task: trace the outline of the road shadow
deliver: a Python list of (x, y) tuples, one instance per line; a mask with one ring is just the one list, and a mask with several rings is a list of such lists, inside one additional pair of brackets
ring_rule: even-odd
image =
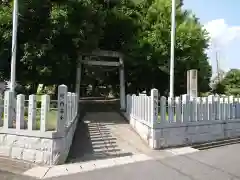
[(117, 139), (112, 135), (111, 131), (108, 127), (112, 125), (121, 124), (127, 124), (128, 122), (124, 120), (124, 119), (118, 112), (119, 105), (117, 100), (105, 101), (85, 101), (80, 103), (81, 110), (80, 111), (80, 119), (77, 126), (67, 161), (67, 163), (81, 162), (93, 160), (105, 159), (133, 155), (133, 153), (129, 152), (123, 152), (117, 144)]

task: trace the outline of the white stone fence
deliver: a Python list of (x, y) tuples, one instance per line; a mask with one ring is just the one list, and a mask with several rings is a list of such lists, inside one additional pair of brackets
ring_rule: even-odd
[[(0, 156), (6, 156), (17, 159), (29, 161), (36, 163), (52, 165), (50, 164), (61, 164), (66, 160), (72, 141), (76, 126), (78, 117), (78, 96), (74, 93), (68, 92), (68, 88), (64, 85), (60, 85), (58, 88), (58, 100), (54, 102), (57, 104), (55, 109), (50, 108), (51, 99), (49, 95), (42, 95), (41, 100), (40, 115), (38, 112), (36, 95), (31, 95), (27, 98), (24, 94), (19, 94), (15, 99), (14, 93), (10, 91), (6, 91), (4, 97), (4, 107), (5, 108), (0, 108), (1, 112), (3, 110), (3, 116), (0, 116), (2, 127), (0, 127)], [(27, 108), (25, 105), (27, 100)]]
[(213, 96), (192, 98), (187, 95), (181, 95), (183, 96), (173, 98), (159, 97), (157, 89), (152, 89), (150, 97), (145, 94), (133, 95), (127, 95), (127, 101), (126, 116), (130, 121), (130, 123), (139, 134), (152, 148), (156, 149), (168, 147), (213, 141), (221, 139), (236, 137), (240, 136), (240, 98), (234, 98), (233, 96), (225, 97)]

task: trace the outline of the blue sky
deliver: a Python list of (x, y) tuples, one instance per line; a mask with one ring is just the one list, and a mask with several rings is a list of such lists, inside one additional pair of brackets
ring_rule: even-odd
[(209, 58), (209, 62), (212, 63), (214, 75), (216, 71), (216, 64), (215, 55), (217, 50), (219, 56), (220, 64), (220, 68), (226, 71), (232, 68), (240, 68), (240, 53), (240, 10), (239, 12), (240, 6), (240, 0), (184, 0), (184, 8), (192, 11), (200, 20), (200, 21), (209, 32), (212, 40), (212, 44), (208, 51)]

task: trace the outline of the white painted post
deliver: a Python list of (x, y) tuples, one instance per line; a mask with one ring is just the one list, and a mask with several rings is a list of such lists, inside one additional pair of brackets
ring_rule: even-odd
[(209, 112), (208, 105), (208, 98), (206, 97), (202, 97), (202, 105), (203, 117), (203, 121), (208, 121), (208, 110)]
[(208, 96), (208, 120), (211, 121), (213, 120), (213, 104), (214, 98), (213, 100), (213, 95), (209, 95), (211, 96)]
[(12, 114), (11, 113), (12, 118), (12, 122), (14, 122), (16, 119), (16, 100), (17, 102), (15, 95), (15, 94), (14, 92), (11, 104), (11, 108)]
[(0, 99), (0, 126), (3, 126), (3, 120), (2, 115), (4, 111), (4, 100)]
[(29, 97), (28, 112), (28, 130), (35, 130), (36, 128), (36, 95), (30, 95)]
[(49, 97), (48, 96), (50, 95), (42, 95), (41, 98), (41, 110), (40, 125), (40, 131), (43, 132), (47, 131), (48, 129), (47, 130), (48, 122), (48, 114), (49, 100), (48, 102)]
[(138, 115), (141, 120), (142, 118), (141, 117), (142, 111), (142, 107), (140, 106), (142, 106), (141, 102), (141, 98), (138, 94)]
[(238, 106), (237, 111), (237, 117), (239, 120), (240, 116), (240, 98), (238, 98), (238, 103), (237, 108)]
[(71, 118), (70, 122), (72, 122), (74, 119), (74, 114), (75, 116), (74, 111), (75, 106), (74, 97), (74, 93), (71, 93)]
[(71, 105), (72, 107), (71, 103), (72, 105), (71, 98), (71, 92), (68, 92), (67, 97), (67, 125), (68, 127), (70, 120), (71, 122)]
[(136, 96), (134, 93), (132, 96), (132, 103), (133, 109), (132, 107), (133, 110), (131, 115), (132, 117), (136, 117)]
[(14, 96), (14, 92), (10, 91), (5, 91), (4, 100), (4, 128), (9, 129), (7, 128), (12, 128), (13, 126), (13, 110), (12, 108)]
[(146, 115), (146, 111), (145, 106), (146, 108), (145, 100), (145, 96), (143, 95), (141, 95), (142, 103), (141, 108), (142, 112), (141, 116), (142, 114), (142, 120), (146, 121), (146, 117), (145, 119)]
[(78, 98), (76, 93), (75, 95), (75, 102), (76, 102), (75, 106), (76, 104), (75, 109), (75, 115), (78, 116)]
[(76, 93), (72, 93), (72, 99), (73, 105), (72, 112), (74, 120), (76, 116), (76, 111), (77, 107), (76, 109), (77, 104), (76, 99)]
[(142, 120), (145, 120), (145, 107), (144, 96), (142, 95), (140, 95), (141, 99), (141, 116)]
[(234, 97), (233, 96), (229, 96), (229, 119), (233, 119), (233, 109)]
[(148, 114), (147, 120), (149, 124), (151, 121), (151, 96), (147, 96), (147, 102), (148, 100), (147, 104), (148, 102), (148, 106), (147, 113), (148, 111), (147, 116)]
[(169, 123), (176, 121), (174, 119), (174, 106), (173, 108), (174, 104), (174, 98), (172, 97), (168, 97), (168, 119)]
[(158, 118), (158, 90), (156, 89), (152, 89), (151, 92), (151, 123), (153, 127), (156, 122), (157, 124)]
[(219, 100), (220, 112), (219, 120), (224, 120), (225, 118), (225, 110), (224, 106), (225, 108), (224, 102), (224, 98), (221, 97)]
[(238, 102), (238, 98), (234, 98), (233, 109), (233, 119), (237, 119), (237, 108)]
[(189, 110), (190, 110), (190, 114), (189, 112), (190, 116), (190, 121), (195, 122), (197, 121), (197, 104), (196, 97), (192, 97), (191, 99), (190, 106), (191, 106)]
[(190, 105), (189, 107), (189, 105), (190, 101), (189, 103), (190, 99), (190, 96), (186, 94), (185, 94), (183, 95), (182, 96), (182, 112), (183, 116), (182, 114), (183, 120), (184, 124), (185, 123), (189, 122), (190, 113), (189, 110)]
[(133, 116), (134, 110), (134, 101), (133, 97), (134, 99), (133, 95), (130, 95), (130, 103), (131, 101), (130, 107), (130, 111), (129, 112), (130, 116)]
[(144, 115), (144, 119), (147, 123), (148, 121), (148, 98), (145, 94), (144, 99), (144, 113), (145, 111)]
[(196, 121), (201, 121), (202, 119), (202, 104), (201, 97), (196, 97), (196, 104), (197, 108), (196, 106), (197, 114)]
[(139, 96), (136, 96), (136, 116), (139, 120), (139, 103), (140, 105), (139, 100)]
[(121, 56), (120, 58), (121, 63), (122, 61), (122, 66), (119, 67), (120, 81), (120, 104), (121, 110), (122, 110), (124, 111), (126, 107), (124, 106), (126, 106), (125, 101), (126, 96), (125, 93), (125, 84), (124, 71), (123, 60)]
[(226, 97), (224, 99), (224, 111), (225, 113), (224, 114), (225, 116), (223, 120), (229, 120), (229, 99), (230, 98)]
[(17, 130), (24, 129), (24, 110), (25, 96), (23, 94), (19, 94), (18, 96), (17, 94), (17, 100), (16, 115), (16, 128)]
[(57, 132), (64, 132), (65, 128), (65, 126), (67, 119), (67, 93), (68, 89), (66, 85), (60, 85), (58, 88), (58, 111), (57, 128)]
[(215, 98), (215, 120), (220, 120), (221, 115), (220, 117), (221, 114), (220, 105), (220, 98), (221, 97), (217, 96)]
[(70, 122), (72, 122), (74, 118), (74, 108), (75, 104), (74, 99), (74, 93), (71, 93), (71, 114), (72, 118), (71, 118)]
[(49, 95), (45, 97), (48, 99), (46, 99), (47, 103), (48, 107), (47, 105), (47, 110), (49, 113), (50, 109), (50, 96)]
[(139, 117), (142, 121), (142, 99), (141, 95), (138, 95), (139, 101)]
[(181, 116), (182, 118), (181, 110), (181, 106), (180, 97), (175, 97), (175, 109), (176, 119), (176, 123), (180, 123), (178, 124), (182, 123), (182, 119)]
[(73, 113), (74, 119), (76, 117), (77, 113), (76, 114), (77, 110), (77, 104), (76, 95), (77, 97), (76, 93), (73, 93), (73, 98), (74, 106)]
[(239, 120), (240, 116), (240, 98), (236, 98), (238, 99), (237, 102), (237, 111), (236, 109), (237, 113), (237, 117)]
[(79, 98), (76, 94), (76, 116), (78, 116), (79, 102)]
[(160, 102), (160, 123), (169, 123), (166, 118), (166, 97), (162, 96), (161, 95)]

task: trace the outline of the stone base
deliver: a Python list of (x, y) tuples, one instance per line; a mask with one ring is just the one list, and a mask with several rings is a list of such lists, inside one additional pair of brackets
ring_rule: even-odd
[(131, 126), (145, 142), (153, 149), (155, 149), (156, 144), (154, 140), (154, 136), (153, 132), (154, 133), (153, 129), (150, 125), (138, 120), (137, 120), (133, 117), (129, 116), (125, 113), (122, 114), (127, 118), (125, 119), (128, 119)]
[(157, 124), (153, 127), (145, 121), (138, 120), (135, 118), (130, 116), (126, 113), (122, 114), (128, 119), (130, 124), (133, 128), (146, 143), (153, 149), (158, 149), (174, 147), (180, 146), (184, 146), (201, 143), (210, 142), (218, 140), (233, 138), (240, 137), (240, 120), (218, 121), (209, 121), (195, 122), (183, 123), (179, 124), (175, 123)]
[[(29, 132), (29, 136), (24, 136), (20, 133), (12, 134), (14, 133), (9, 134), (5, 129), (4, 133), (0, 132), (0, 156), (9, 157), (15, 159), (22, 160), (38, 164), (52, 165), (64, 163), (68, 155), (69, 150), (72, 143), (72, 139), (76, 128), (78, 118), (76, 118), (71, 125), (67, 128), (64, 136), (43, 137), (31, 136), (31, 132)], [(26, 129), (21, 131), (27, 131)], [(22, 134), (26, 134), (26, 132), (22, 133)], [(45, 132), (48, 133), (50, 132)], [(55, 133), (57, 132), (52, 132)]]

